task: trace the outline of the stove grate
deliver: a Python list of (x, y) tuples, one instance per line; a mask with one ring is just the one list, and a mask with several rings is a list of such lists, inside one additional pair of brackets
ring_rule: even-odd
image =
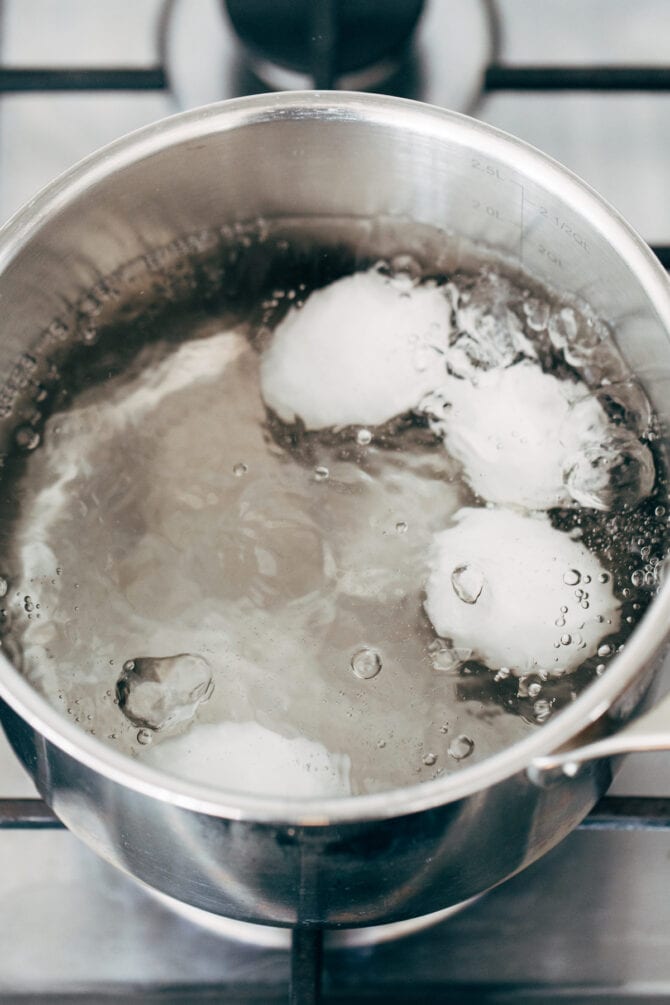
[(654, 66), (544, 66), (525, 65), (519, 66), (492, 62), (487, 68), (484, 75), (484, 90), (488, 92), (505, 90), (510, 91), (665, 91), (670, 90), (670, 67)]
[(111, 68), (99, 67), (83, 68), (11, 67), (0, 68), (0, 93), (68, 92), (73, 91), (156, 91), (167, 90), (169, 86), (167, 74), (162, 66), (133, 68), (117, 67)]

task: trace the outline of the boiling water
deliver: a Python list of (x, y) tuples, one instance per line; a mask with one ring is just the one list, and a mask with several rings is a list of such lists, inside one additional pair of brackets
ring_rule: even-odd
[[(649, 405), (615, 350), (605, 325), (585, 305), (567, 304), (525, 276), (506, 276), (503, 266), (449, 267), (449, 239), (431, 234), (431, 256), (418, 252), (411, 234), (394, 236), (395, 254), (381, 261), (358, 240), (325, 242), (298, 228), (288, 236), (265, 227), (229, 234), (191, 266), (182, 288), (153, 286), (152, 309), (115, 308), (108, 322), (82, 323), (35, 394), (35, 414), (18, 425), (3, 469), (3, 645), (31, 682), (80, 727), (129, 754), (200, 782), (241, 790), (302, 796), (355, 794), (415, 783), (474, 763), (518, 740), (572, 700), (622, 647), (657, 586), (666, 540), (664, 477)], [(531, 385), (558, 396), (562, 433), (536, 405)], [(299, 326), (319, 332), (312, 357), (301, 350), (310, 335)], [(400, 342), (386, 353), (385, 325)], [(544, 462), (555, 451), (560, 479)], [(555, 563), (561, 582), (542, 579)]]

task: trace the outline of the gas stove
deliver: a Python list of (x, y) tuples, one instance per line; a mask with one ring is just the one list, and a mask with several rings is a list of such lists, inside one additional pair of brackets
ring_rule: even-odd
[[(274, 0), (5, 0), (0, 3), (0, 220), (4, 221), (50, 179), (99, 146), (141, 125), (196, 105), (270, 88), (327, 87), (365, 88), (410, 97), (472, 114), (545, 150), (586, 179), (622, 212), (670, 267), (670, 201), (666, 194), (670, 138), (670, 20), (663, 0), (496, 0), (434, 0), (381, 3), (370, 0)], [(323, 965), (323, 1001), (405, 1003), (430, 1001), (504, 1003), (670, 1001), (670, 907), (666, 879), (670, 849), (670, 776), (668, 754), (629, 758), (612, 789), (579, 830), (534, 866), (451, 918), (392, 942), (326, 943)], [(98, 859), (65, 830), (45, 808), (5, 742), (0, 743), (0, 1002), (285, 1002), (291, 955), (278, 945), (251, 945), (168, 906)], [(315, 945), (295, 945), (294, 1001), (309, 1001)], [(670, 663), (660, 687), (670, 689)]]

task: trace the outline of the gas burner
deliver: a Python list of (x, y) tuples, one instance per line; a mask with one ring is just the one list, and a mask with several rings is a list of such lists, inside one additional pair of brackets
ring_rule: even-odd
[(367, 89), (381, 85), (396, 73), (405, 59), (415, 26), (424, 6), (424, 0), (395, 0), (391, 5), (385, 0), (223, 0), (233, 27), (244, 46), (252, 69), (263, 82), (275, 89), (324, 88)]
[[(256, 0), (206, 0), (194, 5), (186, 0), (173, 0), (166, 28), (165, 47), (170, 85), (181, 109), (260, 91), (333, 86), (342, 89), (371, 90), (422, 100), (460, 111), (473, 112), (480, 98), (486, 66), (493, 58), (497, 35), (490, 0), (403, 0), (397, 3), (345, 0), (320, 3)], [(321, 27), (315, 13), (307, 16), (307, 9), (321, 13)], [(265, 11), (258, 28), (258, 9)], [(309, 42), (314, 34), (321, 36), (314, 45)], [(339, 21), (332, 16), (337, 9)]]

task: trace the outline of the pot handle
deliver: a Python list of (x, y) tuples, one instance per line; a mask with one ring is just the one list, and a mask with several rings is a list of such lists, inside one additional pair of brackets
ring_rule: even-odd
[(583, 762), (630, 753), (670, 751), (670, 693), (663, 698), (649, 711), (630, 722), (617, 732), (580, 747), (562, 750), (535, 758), (528, 769), (529, 778), (537, 784), (547, 783), (548, 777), (560, 774), (574, 778)]

